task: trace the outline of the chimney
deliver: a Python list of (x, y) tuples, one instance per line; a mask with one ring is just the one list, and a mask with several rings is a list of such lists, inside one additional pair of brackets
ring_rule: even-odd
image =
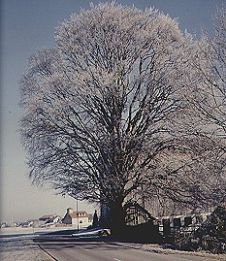
[(67, 210), (67, 214), (69, 214), (69, 215), (73, 213), (75, 211), (71, 208), (68, 208)]

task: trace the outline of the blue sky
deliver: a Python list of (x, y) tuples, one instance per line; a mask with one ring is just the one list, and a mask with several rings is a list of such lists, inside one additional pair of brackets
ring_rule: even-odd
[[(28, 218), (39, 217), (44, 214), (56, 213), (62, 215), (65, 213), (67, 207), (75, 207), (75, 200), (56, 196), (54, 191), (43, 188), (37, 188), (33, 186), (27, 176), (28, 170), (25, 163), (26, 159), (25, 152), (20, 142), (20, 136), (18, 132), (19, 122), (22, 112), (18, 105), (19, 101), (19, 82), (22, 75), (26, 69), (26, 64), (28, 57), (38, 50), (54, 46), (54, 32), (56, 27), (73, 12), (78, 12), (82, 9), (88, 8), (91, 1), (83, 0), (1, 0), (1, 7), (1, 102), (1, 199), (1, 220), (18, 220)], [(132, 1), (116, 1), (122, 4), (133, 5), (142, 9), (152, 6), (164, 12), (177, 19), (182, 30), (186, 30), (197, 35), (198, 38), (203, 30), (213, 32), (212, 22), (217, 6), (220, 7), (225, 0), (134, 0)], [(79, 208), (88, 210), (92, 212), (94, 207), (81, 202)], [(94, 4), (101, 1), (92, 1)]]

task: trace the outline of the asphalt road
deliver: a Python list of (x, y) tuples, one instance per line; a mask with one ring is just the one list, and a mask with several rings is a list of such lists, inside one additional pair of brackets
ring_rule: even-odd
[(217, 259), (187, 255), (177, 254), (160, 254), (132, 248), (125, 245), (119, 245), (113, 242), (89, 241), (90, 240), (85, 241), (70, 239), (61, 239), (44, 239), (38, 242), (41, 248), (47, 252), (58, 261), (189, 261), (216, 261)]

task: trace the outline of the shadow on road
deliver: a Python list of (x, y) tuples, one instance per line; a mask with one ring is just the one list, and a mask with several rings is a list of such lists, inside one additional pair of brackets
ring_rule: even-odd
[[(88, 250), (97, 249), (97, 247), (100, 251), (103, 250), (117, 249), (119, 245), (117, 241), (114, 241), (114, 238), (110, 237), (106, 238), (79, 238), (66, 236), (62, 237), (57, 237), (51, 236), (47, 235), (49, 236), (41, 236), (38, 238), (34, 239), (34, 242), (39, 245), (48, 250), (52, 249), (56, 250), (57, 249), (75, 248), (73, 247), (79, 248), (77, 247), (82, 248)], [(129, 249), (131, 247), (127, 246), (121, 246), (121, 248), (125, 249)]]

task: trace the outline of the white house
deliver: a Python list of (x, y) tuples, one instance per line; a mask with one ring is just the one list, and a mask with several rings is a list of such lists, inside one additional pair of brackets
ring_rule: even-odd
[(69, 208), (68, 207), (67, 212), (62, 220), (62, 223), (67, 224), (72, 224), (70, 225), (74, 226), (79, 229), (79, 228), (83, 228), (88, 226), (92, 224), (91, 220), (90, 222), (89, 213), (88, 215), (86, 211), (79, 211), (77, 212), (72, 209), (73, 208)]

